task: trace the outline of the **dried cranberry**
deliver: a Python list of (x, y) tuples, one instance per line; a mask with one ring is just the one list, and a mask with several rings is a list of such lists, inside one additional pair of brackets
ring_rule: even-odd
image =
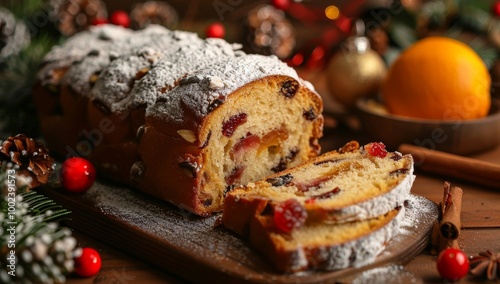
[(222, 130), (222, 134), (227, 137), (231, 137), (238, 126), (242, 125), (243, 124), (247, 121), (247, 114), (245, 113), (242, 113), (231, 116), (227, 121), (223, 122)]
[(295, 199), (289, 199), (285, 201), (278, 204), (274, 207), (274, 221), (277, 228), (281, 231), (285, 233), (290, 233), (294, 229), (300, 228), (305, 222), (307, 218), (307, 213), (301, 203)]
[(310, 191), (311, 188), (315, 188), (317, 187), (324, 182), (331, 179), (331, 177), (329, 176), (324, 176), (315, 179), (304, 182), (299, 183), (295, 183), (295, 185), (300, 192), (306, 192)]
[(365, 145), (365, 149), (369, 155), (378, 157), (383, 158), (387, 155), (388, 152), (387, 151), (384, 144), (379, 142), (376, 142)]
[(285, 96), (287, 98), (293, 98), (296, 93), (298, 89), (299, 85), (297, 81), (293, 80), (290, 80), (283, 83), (281, 88), (280, 90), (281, 94)]
[(319, 195), (314, 196), (307, 200), (315, 200), (319, 199), (319, 200), (323, 199), (327, 199), (331, 197), (340, 192), (340, 188), (336, 187), (332, 190)]
[(285, 174), (285, 175), (277, 177), (271, 178), (266, 179), (266, 181), (275, 187), (284, 185), (289, 183), (293, 180), (293, 176), (290, 174)]
[(311, 107), (310, 109), (306, 111), (306, 110), (303, 111), (303, 115), (306, 120), (313, 121), (317, 116), (314, 112), (313, 108)]
[(249, 133), (247, 133), (247, 136), (239, 140), (232, 149), (230, 153), (231, 158), (235, 157), (233, 156), (238, 156), (240, 153), (245, 152), (253, 148), (255, 148), (259, 145), (261, 141), (259, 136)]

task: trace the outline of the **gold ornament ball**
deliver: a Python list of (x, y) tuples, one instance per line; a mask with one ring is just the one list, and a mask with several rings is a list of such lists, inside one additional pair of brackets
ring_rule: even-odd
[(379, 55), (374, 51), (369, 49), (363, 52), (353, 51), (340, 51), (331, 58), (327, 70), (327, 83), (331, 94), (336, 101), (348, 108), (353, 107), (357, 99), (375, 93), (379, 88), (383, 79), (385, 78), (387, 71), (385, 64)]

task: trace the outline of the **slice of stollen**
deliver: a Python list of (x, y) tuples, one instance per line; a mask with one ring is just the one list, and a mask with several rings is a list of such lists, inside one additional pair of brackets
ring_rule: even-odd
[(227, 194), (224, 201), (224, 209), (222, 219), (224, 226), (243, 236), (247, 234), (250, 221), (255, 217), (270, 212), (274, 212), (276, 207), (291, 199), (297, 201), (304, 210), (306, 216), (304, 222), (308, 224), (321, 223), (335, 224), (368, 219), (383, 215), (397, 207), (402, 206), (409, 193), (414, 180), (413, 169), (413, 160), (411, 155), (402, 155), (397, 152), (386, 152), (383, 143), (371, 143), (361, 147), (353, 140), (337, 151), (328, 152), (301, 165), (281, 172), (243, 187), (237, 188)]
[(294, 230), (288, 234), (284, 234), (274, 229), (273, 217), (269, 215), (259, 215), (251, 221), (249, 235), (250, 245), (267, 257), (278, 271), (290, 273), (308, 270), (333, 270), (351, 267), (359, 267), (372, 263), (380, 252), (384, 249), (387, 243), (397, 234), (405, 213), (405, 206), (401, 206), (383, 215), (368, 220), (349, 222), (338, 224), (317, 224), (306, 225)]

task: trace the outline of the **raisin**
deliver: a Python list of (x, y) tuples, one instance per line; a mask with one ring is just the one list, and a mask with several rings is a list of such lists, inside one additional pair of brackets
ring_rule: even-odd
[(399, 169), (398, 169), (391, 171), (389, 175), (397, 175), (404, 174), (408, 173), (408, 169), (406, 168), (401, 168)]
[(365, 148), (369, 155), (377, 157), (384, 158), (388, 153), (386, 149), (384, 144), (379, 142), (375, 142), (366, 145)]
[(398, 161), (403, 157), (400, 153), (396, 152), (392, 154), (390, 158), (391, 159), (395, 161)]
[(281, 88), (280, 90), (281, 94), (285, 96), (287, 98), (293, 98), (297, 91), (299, 86), (298, 82), (294, 80), (290, 80), (283, 83)]
[(247, 121), (247, 114), (245, 113), (240, 113), (230, 117), (227, 121), (223, 122), (222, 130), (222, 134), (227, 137), (231, 137), (234, 133), (237, 127), (243, 124)]
[(316, 119), (317, 117), (317, 116), (314, 112), (313, 108), (312, 107), (308, 110), (304, 110), (303, 115), (306, 120), (312, 121)]
[(266, 181), (275, 187), (285, 185), (289, 183), (293, 180), (294, 177), (290, 174), (285, 174), (285, 175), (273, 178), (270, 178), (266, 179)]
[(285, 201), (278, 204), (274, 207), (274, 221), (277, 229), (285, 233), (290, 233), (294, 229), (300, 228), (305, 222), (307, 218), (307, 213), (305, 209), (300, 202), (295, 199), (289, 199)]

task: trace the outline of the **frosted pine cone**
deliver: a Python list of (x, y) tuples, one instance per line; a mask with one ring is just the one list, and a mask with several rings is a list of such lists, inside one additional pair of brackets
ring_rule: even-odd
[(168, 28), (173, 28), (177, 24), (178, 20), (178, 15), (176, 10), (172, 6), (167, 3), (159, 1), (149, 1), (142, 3), (138, 3), (133, 9), (131, 13), (132, 28), (136, 29), (140, 29), (144, 28), (150, 24), (156, 24), (161, 25)]
[(60, 32), (66, 36), (70, 36), (89, 27), (95, 19), (100, 19), (107, 18), (107, 9), (105, 3), (100, 0), (52, 0), (50, 3), (52, 9), (51, 14), (52, 19), (55, 21)]
[(0, 148), (0, 165), (5, 162), (11, 162), (15, 164), (19, 167), (17, 174), (31, 177), (32, 179), (31, 186), (32, 188), (46, 183), (54, 170), (54, 159), (49, 154), (47, 149), (41, 144), (23, 134), (19, 134), (9, 138), (1, 143)]
[(264, 5), (251, 10), (246, 17), (244, 27), (244, 37), (243, 42), (245, 51), (267, 55), (273, 54), (282, 59), (287, 58), (292, 52), (295, 46), (295, 40), (293, 28), (291, 24), (285, 17), (284, 12), (269, 5)]

